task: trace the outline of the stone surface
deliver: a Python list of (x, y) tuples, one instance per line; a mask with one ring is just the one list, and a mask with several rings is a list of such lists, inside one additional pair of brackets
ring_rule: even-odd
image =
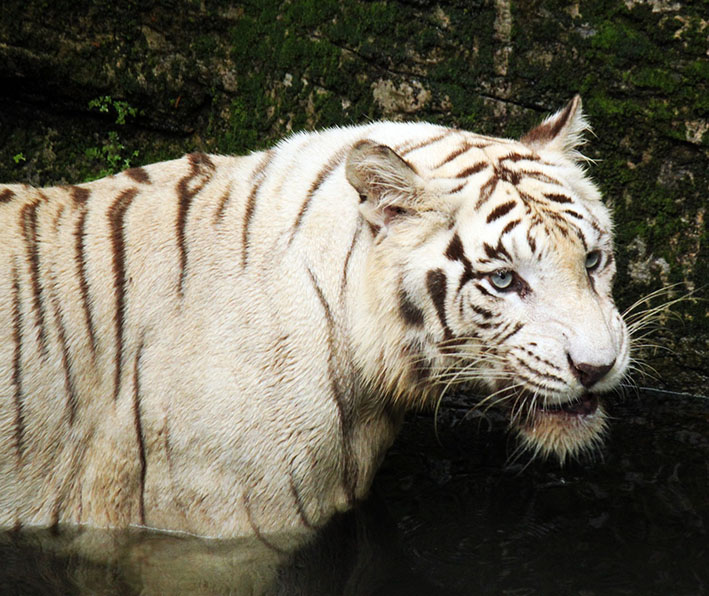
[(596, 162), (589, 167), (616, 213), (618, 241), (618, 302), (624, 307), (662, 287), (670, 287), (654, 304), (695, 292), (671, 309), (677, 315), (660, 317), (652, 341), (662, 347), (655, 353), (645, 351), (647, 377), (635, 376), (638, 384), (706, 394), (709, 377), (709, 319), (706, 300), (709, 274), (706, 215), (709, 180), (709, 31), (705, 2), (636, 1), (514, 2), (507, 0), (396, 1), (272, 0), (240, 4), (215, 0), (122, 2), (74, 0), (36, 1), (8, 0), (0, 13), (0, 180), (45, 184), (82, 181), (133, 165), (171, 158), (193, 149), (234, 154), (266, 146), (292, 131), (384, 118), (429, 120), (497, 135), (516, 136), (580, 92), (595, 132), (585, 151)]

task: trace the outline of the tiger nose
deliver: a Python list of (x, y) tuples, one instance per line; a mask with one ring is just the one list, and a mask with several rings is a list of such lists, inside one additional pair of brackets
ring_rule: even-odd
[(615, 358), (609, 364), (597, 365), (586, 363), (575, 363), (569, 354), (566, 355), (573, 375), (585, 388), (590, 388), (607, 374), (612, 368), (615, 362)]

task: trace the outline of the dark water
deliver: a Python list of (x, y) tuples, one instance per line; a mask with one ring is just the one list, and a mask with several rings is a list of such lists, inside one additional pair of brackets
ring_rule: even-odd
[(371, 498), (357, 510), (334, 520), (314, 541), (284, 560), (259, 544), (241, 541), (229, 543), (135, 532), (118, 536), (35, 533), (0, 534), (0, 594), (219, 594), (412, 595), (505, 594), (514, 596), (576, 594), (585, 596), (614, 594), (685, 595), (709, 594), (709, 399), (647, 392), (609, 407), (614, 420), (607, 443), (598, 460), (560, 468), (551, 462), (509, 464), (507, 460), (514, 447), (501, 418), (474, 416), (461, 402), (449, 403), (438, 416), (438, 440), (431, 415), (411, 416), (376, 479)]

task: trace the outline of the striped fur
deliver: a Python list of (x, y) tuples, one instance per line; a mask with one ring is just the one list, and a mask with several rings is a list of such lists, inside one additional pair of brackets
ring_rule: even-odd
[(271, 150), (242, 157), (189, 155), (179, 160), (142, 167), (87, 184), (40, 189), (19, 185), (0, 186), (0, 481), (0, 524), (7, 527), (66, 523), (118, 527), (140, 525), (218, 536), (253, 535), (278, 549), (271, 536), (282, 530), (311, 530), (364, 496), (406, 409), (432, 403), (451, 384), (479, 384), (492, 392), (491, 400), (507, 410), (524, 446), (564, 459), (596, 443), (606, 423), (595, 396), (616, 386), (628, 365), (628, 335), (609, 294), (614, 273), (610, 217), (579, 163), (576, 148), (585, 125), (578, 98), (517, 142), (427, 124), (381, 123), (293, 136)]

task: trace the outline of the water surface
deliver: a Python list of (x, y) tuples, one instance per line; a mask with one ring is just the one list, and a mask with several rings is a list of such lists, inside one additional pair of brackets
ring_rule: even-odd
[(314, 540), (291, 555), (275, 552), (257, 540), (217, 541), (136, 531), (113, 534), (60, 529), (58, 533), (25, 531), (0, 534), (0, 594), (156, 594), (180, 591), (195, 594), (334, 594), (372, 595), (507, 594), (516, 596), (556, 594), (603, 595), (614, 594), (709, 595), (709, 402), (706, 398), (645, 392), (609, 406), (612, 423), (607, 443), (595, 461), (577, 462), (562, 469), (552, 462), (508, 461), (515, 444), (505, 431), (505, 421), (493, 412), (481, 417), (460, 399), (449, 401), (439, 413), (436, 425), (431, 415), (412, 415), (376, 478), (370, 499), (352, 512), (335, 519)]

